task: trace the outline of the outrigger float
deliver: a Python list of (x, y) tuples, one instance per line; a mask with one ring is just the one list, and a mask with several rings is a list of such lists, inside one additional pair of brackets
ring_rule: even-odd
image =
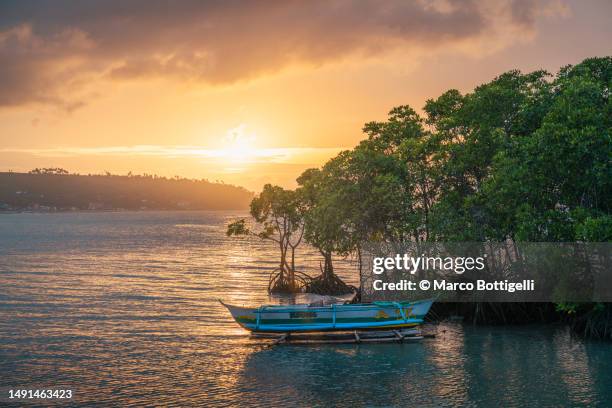
[(366, 304), (343, 304), (315, 305), (309, 304), (287, 305), (268, 305), (257, 308), (248, 308), (226, 304), (220, 301), (229, 311), (238, 324), (259, 337), (276, 336), (275, 344), (287, 342), (304, 344), (325, 343), (394, 342), (423, 339), (419, 328), (434, 301), (433, 299), (416, 301), (394, 302), (385, 301)]

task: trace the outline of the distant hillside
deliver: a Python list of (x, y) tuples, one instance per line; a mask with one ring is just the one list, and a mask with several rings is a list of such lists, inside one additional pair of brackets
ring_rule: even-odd
[(196, 180), (150, 176), (86, 175), (68, 174), (64, 169), (38, 169), (28, 173), (0, 172), (0, 210), (64, 211), (69, 210), (110, 210), (114, 209), (143, 210), (151, 209), (160, 210), (202, 210), (247, 209), (253, 194), (242, 187), (209, 182), (205, 180)]

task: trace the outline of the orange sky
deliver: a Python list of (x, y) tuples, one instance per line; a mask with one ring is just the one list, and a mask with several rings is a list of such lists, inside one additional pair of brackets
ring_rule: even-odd
[(419, 0), (375, 2), (189, 2), (53, 2), (5, 1), (0, 8), (0, 170), (27, 171), (35, 167), (63, 167), (72, 172), (152, 173), (219, 180), (257, 190), (265, 181), (293, 187), (295, 178), (306, 168), (319, 165), (343, 148), (350, 148), (363, 138), (360, 128), (369, 120), (382, 120), (393, 106), (407, 103), (420, 110), (425, 100), (453, 87), (465, 92), (509, 69), (531, 70), (544, 68), (552, 71), (590, 56), (610, 55), (612, 2), (563, 0), (433, 1)]

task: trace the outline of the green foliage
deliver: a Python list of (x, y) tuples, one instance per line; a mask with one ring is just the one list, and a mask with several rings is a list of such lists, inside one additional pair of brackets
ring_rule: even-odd
[(564, 67), (554, 76), (544, 71), (523, 74), (519, 71), (509, 71), (465, 94), (452, 89), (426, 102), (422, 116), (409, 106), (400, 106), (391, 110), (386, 121), (366, 123), (363, 130), (367, 138), (351, 151), (343, 151), (319, 169), (308, 169), (298, 179), (299, 188), (293, 193), (268, 185), (251, 206), (251, 215), (264, 226), (264, 236), (278, 230), (272, 214), (283, 214), (283, 219), (303, 219), (305, 239), (320, 251), (325, 260), (324, 274), (333, 275), (331, 255), (358, 254), (364, 242), (380, 240), (390, 242), (415, 241), (609, 241), (612, 237), (612, 106), (610, 100), (610, 85), (612, 81), (612, 57), (588, 59), (577, 65)]
[(302, 218), (300, 213), (301, 205), (294, 191), (283, 189), (282, 187), (266, 184), (260, 194), (251, 201), (250, 208), (250, 213), (257, 223), (262, 224), (263, 228), (257, 235), (263, 239), (272, 239), (276, 234), (279, 242), (290, 239), (292, 235), (301, 227), (301, 222)]
[(228, 237), (231, 236), (244, 236), (249, 235), (250, 231), (246, 225), (245, 219), (239, 219), (229, 224), (227, 228), (226, 234)]
[(594, 219), (609, 213), (612, 202), (612, 173), (610, 162), (612, 155), (611, 127), (612, 123), (609, 97), (611, 58), (589, 59), (577, 66), (563, 68), (548, 88), (549, 97), (544, 98), (547, 107), (538, 109), (543, 115), (538, 126), (529, 133), (515, 138), (514, 142), (505, 147), (496, 154), (490, 176), (483, 187), (481, 202), (487, 202), (492, 226), (499, 239), (508, 236), (524, 240), (557, 241), (571, 241), (579, 239), (608, 240), (605, 221), (599, 224), (602, 228), (596, 231), (592, 220), (583, 225), (578, 220)]
[(569, 315), (575, 315), (578, 308), (579, 308), (579, 304), (575, 303), (557, 303), (555, 306), (556, 311), (559, 312)]
[(555, 304), (555, 311), (565, 314), (569, 316), (573, 316), (581, 312), (585, 312), (589, 313), (598, 314), (604, 312), (606, 309), (606, 305), (603, 303), (595, 303), (589, 304), (569, 302), (564, 302)]

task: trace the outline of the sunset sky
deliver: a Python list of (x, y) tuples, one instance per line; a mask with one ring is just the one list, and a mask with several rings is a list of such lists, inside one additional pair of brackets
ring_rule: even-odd
[(366, 121), (383, 120), (393, 105), (408, 104), (420, 110), (425, 100), (453, 87), (465, 92), (507, 70), (516, 68), (527, 71), (543, 68), (552, 71), (585, 58), (612, 54), (612, 0), (492, 1), (289, 1), (213, 2), (191, 1), (1, 1), (0, 7), (0, 170), (27, 171), (35, 167), (60, 167), (79, 173), (149, 173), (221, 180), (257, 191), (265, 181), (291, 187), (303, 169), (319, 165), (342, 149), (353, 147), (363, 136), (361, 129)]

